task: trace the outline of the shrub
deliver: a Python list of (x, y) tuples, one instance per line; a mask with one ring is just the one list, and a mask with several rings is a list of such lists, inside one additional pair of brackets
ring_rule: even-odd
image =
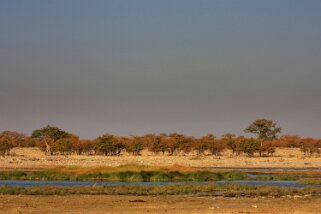
[(261, 147), (259, 153), (260, 151), (261, 156), (269, 156), (274, 154), (275, 152), (275, 147), (274, 147), (272, 142), (270, 141), (266, 141), (268, 142), (264, 142)]
[(9, 153), (10, 149), (14, 147), (14, 146), (23, 145), (25, 141), (25, 136), (16, 132), (6, 131), (4, 131), (0, 133), (0, 155), (4, 156)]
[(0, 155), (3, 156), (4, 156), (9, 153), (10, 149), (13, 147), (12, 144), (8, 143), (10, 142), (4, 141), (0, 141)]
[(211, 154), (217, 156), (221, 155), (222, 151), (224, 151), (226, 147), (225, 142), (226, 141), (219, 140), (216, 140), (212, 141), (209, 145), (209, 150)]
[(301, 148), (300, 148), (304, 155), (308, 156), (312, 156), (314, 154), (320, 155), (320, 151), (319, 146), (316, 140), (309, 138), (305, 139), (302, 139), (301, 144)]
[(248, 139), (244, 139), (241, 143), (241, 148), (244, 153), (245, 153), (249, 156), (253, 156), (255, 152), (261, 151), (260, 150), (260, 145), (259, 141), (252, 138)]
[(155, 153), (153, 154), (157, 154), (161, 152), (164, 155), (168, 148), (165, 142), (166, 135), (164, 134), (159, 135), (159, 136), (153, 134), (150, 134), (143, 136), (143, 139), (145, 143), (145, 145), (149, 151)]
[(91, 154), (91, 153), (94, 149), (95, 146), (94, 145), (93, 141), (89, 140), (79, 140), (75, 142), (72, 145), (72, 150), (78, 154), (78, 155), (85, 154)]
[(124, 146), (120, 141), (119, 139), (112, 135), (106, 134), (96, 139), (96, 141), (95, 150), (99, 153), (103, 154), (106, 156), (120, 155), (121, 151), (123, 150)]
[(194, 143), (193, 147), (196, 151), (198, 155), (203, 155), (205, 152), (206, 151), (209, 149), (209, 145), (208, 142), (202, 139), (197, 139), (199, 140), (195, 140)]
[(140, 154), (141, 152), (144, 148), (144, 142), (142, 137), (138, 137), (136, 136), (131, 139), (127, 140), (126, 145), (125, 143), (125, 148), (127, 152), (135, 156), (141, 155)]
[(174, 154), (179, 152), (182, 151), (185, 153), (189, 153), (192, 149), (192, 147), (191, 143), (193, 140), (193, 138), (192, 137), (188, 137), (182, 134), (175, 133), (171, 133), (173, 134), (170, 134), (166, 142), (167, 144), (168, 151), (169, 155), (174, 155)]
[(62, 154), (70, 154), (72, 151), (72, 143), (67, 139), (60, 139), (62, 140), (58, 140), (55, 144), (55, 146), (51, 149), (55, 152), (56, 151)]

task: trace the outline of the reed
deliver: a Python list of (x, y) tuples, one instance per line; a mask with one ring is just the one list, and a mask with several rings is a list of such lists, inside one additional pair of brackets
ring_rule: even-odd
[(237, 197), (246, 197), (269, 196), (273, 197), (292, 196), (305, 196), (309, 195), (317, 196), (321, 196), (321, 188), (289, 188), (279, 187), (257, 186), (230, 184), (186, 184), (176, 185), (168, 184), (170, 185), (158, 186), (83, 186), (67, 187), (45, 186), (23, 187), (19, 187), (4, 185), (0, 186), (0, 194), (16, 195), (20, 194), (27, 195), (76, 195), (80, 194), (97, 195), (180, 195), (203, 196), (214, 196)]
[(65, 181), (109, 181), (132, 182), (157, 182), (180, 181), (208, 181), (231, 180), (240, 180), (248, 178), (246, 172), (238, 172), (234, 171), (228, 172), (218, 172), (198, 170), (184, 167), (180, 170), (177, 170), (179, 166), (167, 167), (152, 167), (133, 165), (125, 165), (127, 166), (113, 167), (99, 167), (91, 168), (69, 167), (61, 167), (39, 171), (28, 172), (28, 173), (20, 171), (0, 172), (0, 179), (5, 180), (35, 180), (54, 181), (58, 180)]
[(319, 178), (307, 178), (300, 180), (296, 183), (300, 184), (315, 185), (321, 185), (321, 179)]

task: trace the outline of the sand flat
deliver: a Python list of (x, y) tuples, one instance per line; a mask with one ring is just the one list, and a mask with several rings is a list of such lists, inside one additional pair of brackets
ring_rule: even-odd
[(194, 154), (167, 156), (169, 155), (155, 155), (146, 151), (143, 152), (141, 156), (132, 156), (125, 153), (120, 156), (102, 156), (70, 155), (59, 155), (47, 156), (37, 148), (14, 148), (11, 152), (12, 155), (4, 157), (0, 157), (0, 168), (5, 169), (17, 169), (48, 168), (58, 166), (116, 166), (128, 164), (132, 164), (156, 166), (166, 166), (176, 164), (184, 166), (197, 167), (297, 167), (301, 168), (306, 167), (321, 167), (321, 158), (316, 156), (310, 157), (304, 157), (298, 148), (286, 148), (276, 149), (276, 153), (271, 157), (247, 157), (246, 155), (238, 156), (234, 156), (227, 151), (220, 156), (198, 156)]

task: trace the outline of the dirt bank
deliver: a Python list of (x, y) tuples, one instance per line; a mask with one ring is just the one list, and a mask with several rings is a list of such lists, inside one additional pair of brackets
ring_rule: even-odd
[(139, 196), (92, 196), (88, 195), (70, 196), (22, 196), (0, 195), (0, 201), (1, 213), (91, 213), (130, 213), (134, 214), (149, 213), (172, 213), (176, 214), (181, 213), (187, 214), (198, 213), (206, 214), (207, 213), (288, 213), (294, 214), (299, 213), (319, 213), (321, 200), (320, 198), (242, 198), (198, 197), (174, 196), (157, 196), (153, 197)]

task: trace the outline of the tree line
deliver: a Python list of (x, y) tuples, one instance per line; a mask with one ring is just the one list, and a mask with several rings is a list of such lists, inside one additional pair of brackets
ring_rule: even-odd
[(224, 150), (229, 150), (236, 156), (243, 154), (253, 157), (256, 153), (260, 156), (270, 156), (274, 154), (276, 147), (300, 148), (304, 155), (309, 156), (316, 154), (320, 155), (321, 139), (305, 138), (292, 135), (278, 136), (281, 132), (281, 128), (277, 124), (271, 120), (263, 119), (257, 119), (245, 129), (245, 133), (251, 133), (256, 136), (249, 138), (242, 136), (237, 136), (233, 134), (225, 134), (218, 138), (211, 134), (204, 136), (198, 138), (177, 133), (167, 134), (148, 134), (141, 136), (118, 136), (110, 134), (104, 134), (93, 140), (80, 139), (77, 135), (67, 132), (59, 128), (51, 126), (47, 126), (33, 131), (30, 136), (11, 131), (4, 131), (0, 133), (0, 155), (8, 155), (12, 147), (39, 147), (48, 155), (55, 155), (59, 154), (66, 155), (72, 154), (85, 155), (95, 155), (116, 156), (125, 151), (132, 155), (139, 156), (144, 148), (155, 154), (171, 155), (184, 154), (192, 152), (196, 152), (196, 154), (201, 156), (206, 154), (220, 156)]

